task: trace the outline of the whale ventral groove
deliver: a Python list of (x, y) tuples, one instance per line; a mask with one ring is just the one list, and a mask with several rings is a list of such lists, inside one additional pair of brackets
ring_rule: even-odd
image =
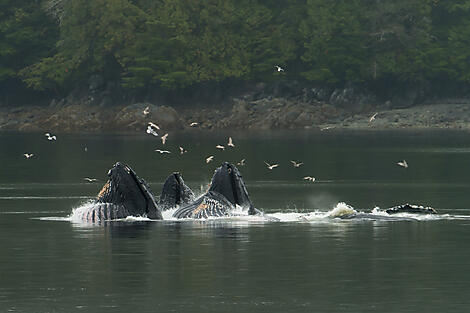
[(202, 218), (224, 216), (231, 215), (231, 211), (235, 209), (237, 205), (244, 209), (248, 209), (248, 213), (252, 215), (258, 213), (250, 199), (243, 179), (237, 168), (232, 164), (225, 162), (215, 170), (208, 192), (203, 195), (191, 203), (178, 209), (173, 215), (173, 217), (180, 218)]
[(118, 161), (108, 172), (108, 180), (103, 186), (90, 210), (84, 214), (84, 219), (91, 222), (123, 218), (130, 216), (146, 216), (153, 219), (163, 219), (161, 212), (157, 205), (155, 198), (149, 186), (144, 179), (140, 178), (129, 166)]

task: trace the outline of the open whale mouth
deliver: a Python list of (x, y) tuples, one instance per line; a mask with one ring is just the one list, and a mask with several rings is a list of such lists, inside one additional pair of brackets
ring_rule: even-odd
[(225, 162), (218, 168), (217, 168), (214, 174), (209, 191), (216, 192), (222, 195), (230, 202), (234, 205), (238, 205), (244, 208), (252, 208), (253, 205), (250, 199), (244, 182), (242, 176), (238, 170), (234, 165), (227, 162)]
[(125, 207), (130, 214), (138, 216), (145, 215), (151, 218), (157, 218), (161, 219), (161, 213), (157, 208), (155, 199), (148, 185), (143, 179), (139, 178), (135, 172), (127, 165), (119, 162), (117, 162), (108, 172), (108, 180), (98, 195), (97, 200), (99, 202), (116, 204)]
[(188, 186), (184, 182), (180, 173), (176, 172), (170, 175), (166, 180), (163, 186), (162, 191), (158, 205), (163, 209), (168, 209), (180, 205), (189, 203), (194, 200), (194, 194)]

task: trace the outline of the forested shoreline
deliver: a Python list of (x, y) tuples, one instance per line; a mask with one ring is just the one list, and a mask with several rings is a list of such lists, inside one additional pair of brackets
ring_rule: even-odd
[(93, 0), (66, 0), (24, 1), (0, 0), (0, 103), (5, 105), (63, 98), (81, 86), (87, 88), (113, 88), (125, 97), (138, 98), (151, 93), (181, 94), (193, 89), (232, 86), (244, 86), (257, 83), (277, 84), (295, 81), (305, 86), (320, 86), (324, 88), (340, 88), (354, 84), (386, 100), (393, 94), (412, 89), (424, 94), (465, 96), (470, 79), (470, 0), (399, 0), (395, 1), (363, 0), (334, 1), (330, 0), (255, 1), (245, 0)]

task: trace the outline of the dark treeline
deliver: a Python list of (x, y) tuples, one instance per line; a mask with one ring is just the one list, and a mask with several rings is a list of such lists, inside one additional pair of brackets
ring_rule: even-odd
[[(5, 102), (8, 96), (34, 94), (63, 95), (97, 75), (106, 81), (114, 82), (130, 93), (144, 93), (150, 90), (177, 90), (207, 84), (237, 84), (249, 82), (272, 82), (286, 80), (295, 80), (323, 86), (340, 86), (350, 82), (363, 85), (379, 94), (391, 90), (399, 90), (403, 86), (433, 86), (432, 90), (453, 91), (470, 83), (470, 0), (177, 0), (61, 0), (35, 1), (0, 0), (0, 88)], [(277, 73), (274, 65), (280, 65), (286, 71)]]

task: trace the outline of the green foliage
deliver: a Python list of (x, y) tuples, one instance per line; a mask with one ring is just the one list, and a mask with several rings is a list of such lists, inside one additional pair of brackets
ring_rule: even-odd
[[(0, 82), (14, 79), (19, 74), (31, 88), (43, 90), (64, 90), (98, 73), (106, 80), (120, 81), (123, 87), (133, 90), (144, 90), (152, 88), (180, 89), (197, 84), (228, 81), (273, 81), (287, 79), (303, 79), (323, 84), (395, 82), (408, 83), (441, 80), (470, 83), (470, 0), (398, 0), (394, 1), (372, 0), (224, 0), (56, 0), (54, 8), (36, 1), (0, 0)], [(57, 24), (43, 12), (47, 11), (56, 17)], [(278, 73), (275, 69), (277, 64), (286, 70)]]
[(370, 52), (366, 50), (365, 43), (366, 31), (364, 27), (365, 21), (363, 13), (364, 8), (359, 0), (341, 1), (307, 0), (307, 7), (308, 18), (301, 25), (300, 30), (304, 38), (304, 45), (306, 50), (302, 57), (303, 61), (309, 64), (308, 70), (302, 73), (309, 80), (320, 82), (335, 83), (349, 81), (363, 81), (366, 77), (367, 61), (370, 57)]
[(4, 82), (8, 80), (15, 80), (19, 70), (37, 61), (42, 57), (50, 54), (57, 39), (57, 33), (52, 22), (41, 9), (40, 3), (36, 1), (26, 1), (0, 0), (0, 82)]

